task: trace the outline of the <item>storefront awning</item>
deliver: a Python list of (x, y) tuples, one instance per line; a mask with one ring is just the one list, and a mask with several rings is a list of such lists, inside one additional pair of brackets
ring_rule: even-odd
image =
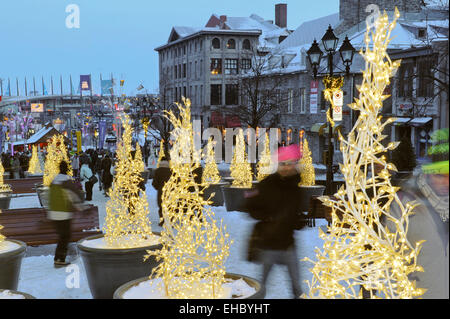
[(322, 132), (324, 128), (327, 124), (326, 122), (324, 123), (316, 123), (312, 125), (310, 131), (315, 133), (319, 133), (319, 135), (323, 133)]
[(223, 116), (220, 112), (213, 111), (211, 114), (210, 123), (211, 126), (224, 126), (225, 124), (225, 122)]
[(227, 128), (241, 127), (241, 122), (239, 117), (237, 116), (227, 116), (226, 119), (226, 124)]
[(425, 125), (431, 121), (433, 119), (430, 117), (422, 117), (418, 118), (413, 118), (408, 124), (416, 127)]
[[(333, 134), (335, 134), (336, 135), (339, 130), (340, 132), (342, 128), (342, 124), (338, 124), (333, 127)], [(326, 125), (326, 126), (323, 130), (323, 135), (328, 134), (328, 125)]]
[(397, 126), (404, 125), (410, 121), (412, 119), (408, 117), (400, 117), (394, 122), (392, 123)]

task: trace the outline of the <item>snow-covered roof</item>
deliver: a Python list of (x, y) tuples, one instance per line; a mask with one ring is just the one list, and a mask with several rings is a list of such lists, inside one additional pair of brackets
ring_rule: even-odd
[(37, 142), (43, 137), (51, 131), (53, 130), (57, 130), (53, 127), (51, 126), (49, 127), (44, 127), (37, 132), (33, 135), (27, 140), (27, 144), (33, 144)]

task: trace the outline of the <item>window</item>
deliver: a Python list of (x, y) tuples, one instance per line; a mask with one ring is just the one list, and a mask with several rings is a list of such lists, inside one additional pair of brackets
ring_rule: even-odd
[(305, 88), (300, 88), (299, 92), (300, 102), (300, 113), (305, 113), (306, 111), (306, 99)]
[(210, 70), (212, 75), (222, 74), (222, 59), (218, 59), (212, 58), (211, 61)]
[(292, 89), (288, 89), (288, 96), (287, 111), (288, 113), (292, 113), (293, 111), (293, 91)]
[(251, 59), (242, 59), (241, 62), (241, 67), (242, 73), (247, 73), (251, 68)]
[(236, 84), (226, 84), (225, 105), (237, 105), (238, 103), (238, 85)]
[(222, 85), (220, 84), (215, 84), (211, 85), (211, 95), (210, 97), (211, 101), (211, 105), (221, 105), (222, 97)]
[(174, 66), (174, 76), (176, 80), (178, 76), (177, 75), (177, 66)]
[(418, 82), (417, 97), (429, 97), (433, 96), (433, 84), (431, 71), (432, 67), (432, 61), (428, 58), (423, 59), (419, 59), (417, 65)]
[(218, 38), (214, 38), (212, 41), (212, 45), (213, 49), (220, 49), (220, 40)]
[(398, 96), (401, 97), (411, 97), (412, 95), (413, 77), (413, 64), (411, 63), (406, 63), (401, 65), (399, 72), (398, 91)]
[(324, 112), (326, 109), (326, 105), (327, 101), (324, 94), (324, 90), (321, 91), (320, 107), (320, 111)]
[(250, 41), (248, 39), (244, 39), (242, 46), (244, 50), (251, 50), (251, 48)]
[(186, 63), (184, 63), (183, 66), (183, 78), (186, 78), (187, 73), (186, 70)]
[(234, 39), (229, 39), (227, 43), (227, 49), (234, 49), (236, 48), (236, 44)]
[(231, 75), (235, 75), (238, 74), (238, 59), (225, 59), (225, 74)]
[(195, 61), (195, 76), (194, 74), (196, 80), (197, 78), (197, 61)]

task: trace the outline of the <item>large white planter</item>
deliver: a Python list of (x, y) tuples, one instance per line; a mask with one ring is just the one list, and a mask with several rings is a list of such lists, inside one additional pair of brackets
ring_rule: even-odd
[(18, 286), (19, 277), (22, 259), (25, 254), (26, 249), (26, 245), (23, 241), (8, 239), (0, 244), (0, 289), (5, 289), (16, 290)]

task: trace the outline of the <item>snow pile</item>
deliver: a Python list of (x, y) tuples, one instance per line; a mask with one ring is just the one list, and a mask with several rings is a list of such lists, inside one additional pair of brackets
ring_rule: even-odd
[(6, 240), (0, 243), (0, 253), (4, 253), (16, 250), (20, 248), (21, 247), (20, 245), (16, 243), (11, 241)]
[(21, 294), (16, 294), (8, 290), (2, 290), (4, 291), (0, 291), (0, 299), (27, 299)]

